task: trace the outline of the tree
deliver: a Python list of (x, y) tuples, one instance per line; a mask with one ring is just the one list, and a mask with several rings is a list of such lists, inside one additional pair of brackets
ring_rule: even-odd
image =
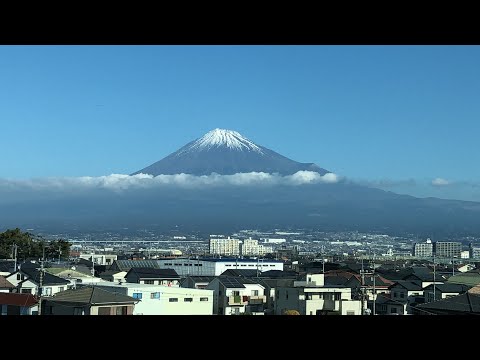
[(23, 232), (18, 228), (14, 229), (9, 229), (2, 233), (0, 233), (0, 258), (14, 258), (14, 245), (17, 245), (17, 258), (20, 260), (24, 260), (28, 258), (42, 258), (44, 249), (45, 249), (45, 255), (48, 259), (49, 256), (57, 258), (59, 253), (59, 248), (61, 249), (62, 255), (68, 257), (71, 244), (67, 241), (61, 239), (49, 242), (42, 237), (28, 232)]

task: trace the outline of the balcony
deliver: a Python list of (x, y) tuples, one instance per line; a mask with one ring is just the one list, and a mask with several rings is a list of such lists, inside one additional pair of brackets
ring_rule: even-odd
[(228, 299), (228, 305), (233, 305), (242, 306), (247, 304), (248, 302), (248, 297), (244, 296), (237, 295), (235, 296), (229, 296)]
[(251, 305), (257, 305), (266, 303), (266, 296), (264, 295), (260, 295), (258, 296), (252, 296), (248, 297), (248, 304)]

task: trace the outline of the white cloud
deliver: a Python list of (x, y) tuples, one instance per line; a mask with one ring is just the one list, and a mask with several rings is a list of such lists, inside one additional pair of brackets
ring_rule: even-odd
[(436, 186), (443, 186), (450, 185), (451, 183), (451, 182), (445, 179), (441, 178), (434, 178), (436, 179), (432, 180), (431, 185)]
[(292, 175), (285, 176), (260, 172), (243, 173), (239, 173), (232, 175), (221, 175), (213, 173), (210, 175), (198, 176), (186, 174), (164, 175), (154, 176), (146, 174), (129, 175), (119, 174), (113, 174), (105, 176), (93, 177), (87, 177), (43, 178), (23, 180), (0, 179), (0, 189), (60, 190), (67, 191), (71, 190), (108, 189), (115, 191), (121, 191), (133, 188), (148, 188), (148, 189), (172, 186), (184, 188), (196, 188), (218, 186), (246, 186), (269, 185), (285, 185), (296, 186), (306, 184), (329, 183), (335, 183), (339, 181), (340, 177), (333, 173), (329, 173), (323, 176), (315, 172), (307, 171), (300, 171)]

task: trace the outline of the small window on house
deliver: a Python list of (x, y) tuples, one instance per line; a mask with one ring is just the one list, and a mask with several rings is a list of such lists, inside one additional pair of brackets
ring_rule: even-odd
[(153, 285), (154, 284), (154, 280), (144, 280), (144, 284), (148, 284)]
[(17, 280), (21, 280), (21, 274), (17, 274)]
[(355, 315), (355, 312), (353, 311), (347, 311), (346, 315)]
[(83, 308), (81, 307), (76, 307), (75, 306), (73, 315), (83, 315)]
[(208, 297), (202, 297), (201, 296), (200, 301), (208, 301)]
[(21, 293), (24, 293), (31, 294), (31, 289), (25, 288), (26, 289), (22, 288), (21, 291)]
[(392, 307), (390, 313), (395, 314), (397, 313), (397, 308), (396, 307)]
[(120, 307), (116, 307), (116, 315), (127, 315), (127, 308), (129, 307), (125, 306), (118, 306)]
[(259, 292), (258, 290), (252, 290), (252, 296), (258, 296)]
[(169, 298), (169, 302), (178, 302), (178, 298)]
[(397, 292), (393, 292), (393, 297), (396, 298), (397, 296)]
[(65, 291), (63, 290), (66, 288), (62, 287), (59, 287), (59, 292)]
[(404, 293), (402, 293), (404, 292), (400, 293), (400, 298), (404, 298)]
[(154, 292), (150, 294), (150, 298), (153, 299), (159, 299), (160, 297), (160, 293), (158, 292)]
[(193, 298), (184, 298), (184, 302), (193, 302)]
[(136, 299), (142, 299), (142, 293), (133, 293), (133, 296), (132, 297)]

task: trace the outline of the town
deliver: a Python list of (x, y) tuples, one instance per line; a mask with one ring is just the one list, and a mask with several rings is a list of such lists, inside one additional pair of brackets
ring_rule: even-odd
[[(423, 237), (413, 234), (392, 235), (354, 231), (334, 232), (308, 229), (275, 229), (267, 230), (246, 229), (226, 234), (204, 234), (196, 232), (141, 230), (136, 231), (81, 233), (39, 233), (30, 228), (26, 232), (16, 229), (0, 233), (1, 252), (0, 269), (0, 315), (419, 315), (478, 314), (480, 310), (480, 239), (470, 236), (442, 239)], [(35, 246), (36, 254), (30, 251)]]

